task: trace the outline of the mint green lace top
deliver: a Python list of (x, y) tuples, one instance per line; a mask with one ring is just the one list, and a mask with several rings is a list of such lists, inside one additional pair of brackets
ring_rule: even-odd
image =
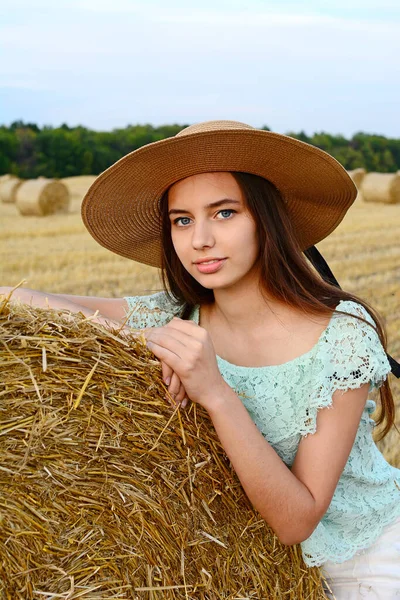
[[(261, 367), (247, 367), (234, 365), (217, 356), (218, 367), (224, 380), (236, 391), (251, 417), (265, 438), (289, 468), (293, 463), (301, 437), (316, 433), (317, 409), (332, 406), (332, 395), (335, 390), (355, 389), (369, 382), (371, 391), (381, 385), (390, 371), (390, 366), (378, 336), (370, 326), (352, 317), (357, 314), (373, 324), (372, 319), (362, 306), (351, 301), (341, 301), (336, 308), (350, 314), (342, 315), (334, 312), (330, 321), (317, 343), (310, 351), (284, 364)], [(367, 399), (352, 449), (327, 511), (310, 537), (301, 543), (303, 557), (307, 566), (319, 566), (329, 560), (336, 563), (344, 562), (367, 548), (379, 537), (384, 527), (400, 517), (400, 471), (387, 462), (373, 441), (372, 432), (375, 423), (370, 417), (377, 406), (373, 400)], [(174, 316), (180, 316), (182, 309), (170, 303), (164, 291), (147, 296), (127, 297), (129, 319), (128, 324), (135, 329), (166, 325)], [(198, 324), (200, 307), (196, 306), (189, 318)]]

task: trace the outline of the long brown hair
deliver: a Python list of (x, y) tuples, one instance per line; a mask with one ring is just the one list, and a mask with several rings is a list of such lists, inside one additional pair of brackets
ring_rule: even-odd
[[(278, 190), (271, 182), (258, 176), (246, 173), (232, 172), (244, 196), (247, 208), (256, 224), (260, 250), (258, 258), (261, 291), (267, 293), (269, 297), (300, 310), (307, 314), (328, 316), (332, 314), (339, 302), (343, 300), (353, 301), (363, 306), (371, 316), (376, 325), (376, 331), (385, 350), (387, 346), (387, 336), (382, 317), (365, 301), (325, 281), (308, 261), (299, 246), (286, 207)], [(171, 301), (182, 307), (181, 318), (188, 318), (195, 305), (210, 304), (214, 303), (214, 290), (205, 288), (191, 276), (183, 266), (176, 253), (171, 239), (171, 224), (168, 214), (168, 191), (160, 200), (160, 212), (162, 239), (162, 261), (161, 274), (163, 286)], [(381, 409), (376, 423), (379, 427), (384, 422), (384, 428), (379, 436), (379, 440), (383, 439), (394, 424), (395, 408), (388, 377), (379, 389)], [(356, 316), (361, 320), (371, 326), (364, 318)], [(349, 314), (342, 311), (336, 311), (342, 314)]]

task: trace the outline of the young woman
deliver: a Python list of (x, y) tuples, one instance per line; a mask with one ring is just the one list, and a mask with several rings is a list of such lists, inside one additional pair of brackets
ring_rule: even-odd
[(387, 377), (391, 369), (385, 350), (386, 342), (383, 324), (376, 312), (364, 301), (324, 281), (306, 259), (303, 253), (335, 229), (356, 197), (356, 189), (344, 169), (323, 151), (288, 137), (251, 128), (238, 122), (220, 121), (188, 127), (175, 137), (151, 144), (129, 154), (98, 177), (83, 201), (82, 214), (85, 225), (100, 244), (128, 258), (161, 268), (165, 291), (148, 296), (111, 299), (44, 294), (30, 290), (18, 290), (15, 294), (27, 302), (78, 311), (88, 315), (98, 309), (100, 322), (112, 322), (146, 330), (147, 345), (161, 362), (164, 377), (176, 403), (198, 402), (206, 409), (250, 501), (285, 545), (300, 543), (306, 565), (320, 565), (337, 600), (359, 598), (389, 599), (400, 598), (400, 471), (387, 463), (372, 439), (374, 403), (368, 396), (372, 388), (379, 388), (381, 408), (379, 421), (385, 435), (394, 423), (394, 404)]

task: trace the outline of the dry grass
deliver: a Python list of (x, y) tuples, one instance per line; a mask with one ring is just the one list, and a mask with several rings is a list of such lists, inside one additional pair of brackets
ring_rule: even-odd
[(0, 201), (4, 203), (10, 203), (14, 204), (16, 200), (16, 195), (19, 188), (23, 183), (23, 180), (18, 179), (17, 177), (5, 175), (0, 182)]
[[(60, 216), (20, 218), (14, 205), (0, 204), (0, 260), (3, 285), (14, 285), (24, 278), (28, 281), (27, 286), (49, 292), (116, 297), (153, 292), (161, 288), (157, 269), (131, 262), (100, 247), (88, 234), (80, 219), (80, 197), (76, 196), (72, 203), (71, 214)], [(362, 297), (373, 305), (385, 319), (388, 335), (388, 351), (400, 361), (400, 205), (373, 204), (360, 202), (353, 206), (340, 226), (329, 238), (318, 245), (343, 288)], [(400, 452), (399, 435), (393, 430), (379, 445), (390, 462), (400, 467)], [(395, 401), (400, 407), (400, 382), (390, 375)], [(397, 424), (400, 429), (400, 413), (397, 417)], [(80, 182), (86, 189), (88, 182)]]
[(54, 214), (67, 214), (70, 202), (70, 195), (66, 186), (59, 181), (53, 179), (39, 178), (25, 181), (18, 189), (16, 196), (16, 205), (20, 214), (24, 216), (46, 216)]
[(32, 600), (42, 597), (69, 600), (111, 598), (138, 600), (212, 600), (255, 599), (320, 600), (324, 598), (320, 569), (305, 566), (299, 545), (284, 547), (250, 504), (210, 422), (207, 411), (193, 403), (186, 412), (171, 411), (163, 396), (166, 392), (159, 363), (141, 340), (133, 336), (123, 338), (90, 322), (82, 316), (0, 302), (0, 362), (4, 367), (0, 389), (0, 598), (7, 600)]
[(364, 176), (361, 183), (360, 190), (364, 201), (369, 202), (389, 203), (400, 204), (400, 173), (388, 173), (370, 172)]

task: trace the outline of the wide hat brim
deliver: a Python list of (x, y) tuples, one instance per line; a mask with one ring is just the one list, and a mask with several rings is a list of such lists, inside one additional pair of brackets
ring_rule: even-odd
[(134, 151), (119, 160), (100, 175), (89, 189), (82, 202), (82, 218), (86, 227), (99, 244), (120, 255), (157, 268), (161, 266), (161, 239), (159, 201), (164, 193), (173, 183), (192, 175), (205, 172), (236, 171), (254, 174), (265, 178), (272, 182), (280, 192), (287, 206), (301, 249), (305, 250), (328, 236), (340, 223), (357, 195), (357, 189), (344, 168), (332, 157), (324, 151), (288, 136), (251, 128), (241, 124), (243, 128), (233, 128), (220, 121), (218, 127), (182, 134), (192, 128), (185, 129), (177, 136), (149, 144)]

